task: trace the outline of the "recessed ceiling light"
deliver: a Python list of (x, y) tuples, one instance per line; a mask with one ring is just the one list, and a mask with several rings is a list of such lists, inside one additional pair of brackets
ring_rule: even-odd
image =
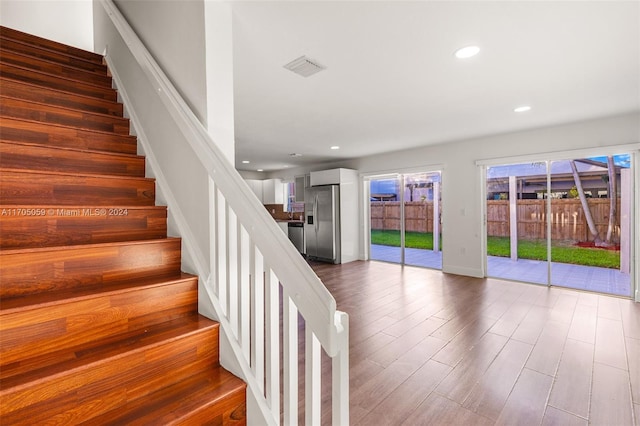
[(263, 169), (257, 169), (258, 172), (263, 172)]
[(527, 112), (527, 111), (531, 110), (531, 107), (527, 105), (522, 105), (524, 106), (521, 106), (514, 108), (514, 112), (519, 113), (523, 112)]
[(243, 159), (242, 164), (248, 164), (251, 162), (248, 160), (244, 160)]
[(341, 148), (338, 146), (331, 146), (330, 149), (333, 150), (338, 150)]
[(472, 57), (478, 54), (480, 50), (479, 46), (472, 45), (471, 46), (467, 46), (459, 49), (455, 52), (455, 56), (460, 59), (464, 59)]

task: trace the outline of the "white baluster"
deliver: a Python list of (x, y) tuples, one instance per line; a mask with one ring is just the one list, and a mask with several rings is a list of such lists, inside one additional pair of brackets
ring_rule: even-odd
[(298, 392), (298, 311), (288, 292), (283, 289), (283, 376), (284, 384), (283, 388), (284, 392), (284, 424), (288, 426), (296, 426), (298, 423), (298, 401), (299, 397)]
[(238, 276), (238, 252), (240, 248), (239, 235), (237, 217), (233, 211), (227, 208), (228, 228), (228, 271), (227, 278), (228, 286), (227, 290), (229, 302), (229, 307), (227, 316), (229, 320), (234, 337), (238, 338), (238, 285), (239, 281)]
[(223, 315), (228, 316), (228, 310), (227, 287), (228, 246), (227, 241), (228, 217), (227, 213), (228, 209), (226, 201), (220, 191), (217, 191), (217, 199), (216, 203), (217, 209), (217, 216), (216, 220), (217, 224), (217, 268), (218, 284), (217, 288), (219, 301), (223, 311)]
[(264, 264), (263, 257), (256, 246), (254, 258), (254, 279), (252, 295), (252, 299), (251, 334), (252, 338), (251, 343), (251, 367), (257, 382), (264, 395), (264, 350), (265, 346), (264, 333), (265, 321), (264, 312)]
[(268, 403), (271, 408), (274, 418), (280, 420), (280, 368), (279, 361), (280, 357), (279, 340), (279, 283), (277, 277), (269, 267), (265, 264), (265, 310), (266, 333), (265, 337), (266, 345), (266, 391), (265, 395)]
[(305, 344), (306, 348), (305, 353), (305, 424), (308, 426), (320, 425), (321, 415), (321, 348), (320, 343), (311, 329), (306, 326), (305, 335)]
[(349, 334), (348, 315), (343, 312), (336, 312), (336, 324), (338, 331), (340, 352), (332, 359), (332, 424), (336, 426), (345, 425), (349, 425), (349, 355), (348, 351), (349, 343)]
[(251, 360), (250, 349), (250, 316), (252, 311), (251, 306), (251, 277), (253, 270), (253, 257), (254, 251), (253, 244), (245, 228), (240, 224), (240, 249), (239, 272), (240, 279), (239, 286), (239, 329), (240, 333), (239, 338), (239, 342), (244, 356), (246, 360)]

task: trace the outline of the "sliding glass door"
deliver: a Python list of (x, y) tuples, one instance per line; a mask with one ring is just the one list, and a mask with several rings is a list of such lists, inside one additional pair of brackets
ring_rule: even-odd
[(401, 236), (401, 190), (401, 176), (397, 175), (390, 177), (370, 179), (370, 259), (398, 263), (403, 263), (403, 256)]
[(440, 269), (442, 265), (441, 246), (441, 173), (436, 171), (371, 178), (369, 182), (370, 198), (370, 259)]
[[(511, 164), (487, 168), (487, 271), (490, 276), (542, 284), (548, 284), (548, 261), (546, 215), (547, 167), (545, 162)], [(526, 272), (522, 269), (526, 263)]]
[(516, 164), (507, 164), (488, 167), (486, 176), (487, 184), (487, 276), (588, 290), (624, 296), (631, 296), (630, 261), (631, 235), (631, 155), (616, 155)]

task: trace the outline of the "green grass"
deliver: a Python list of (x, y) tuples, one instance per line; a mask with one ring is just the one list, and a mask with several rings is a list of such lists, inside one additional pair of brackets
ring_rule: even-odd
[[(551, 254), (551, 259), (555, 262), (609, 268), (618, 269), (620, 266), (620, 254), (618, 251), (577, 247), (569, 245), (554, 244), (552, 241)], [(525, 259), (542, 260), (546, 260), (547, 256), (547, 246), (545, 240), (518, 240), (518, 258)], [(487, 254), (495, 256), (510, 257), (510, 239), (507, 237), (487, 237)]]
[[(552, 245), (551, 255), (554, 262), (618, 269), (620, 266), (619, 251), (585, 248), (561, 245)], [(546, 240), (520, 240), (518, 244), (518, 259), (545, 260), (547, 255)], [(433, 250), (433, 233), (406, 232), (405, 237), (405, 246), (410, 248)], [(510, 239), (506, 237), (487, 237), (487, 254), (493, 256), (510, 257)], [(400, 247), (400, 232), (388, 230), (371, 230), (371, 243), (375, 244)]]
[[(409, 248), (427, 249), (432, 251), (433, 247), (433, 233), (405, 232), (405, 246)], [(400, 232), (391, 230), (371, 230), (371, 243), (374, 244), (384, 245), (398, 247), (400, 246)], [(440, 249), (442, 245), (440, 241)]]

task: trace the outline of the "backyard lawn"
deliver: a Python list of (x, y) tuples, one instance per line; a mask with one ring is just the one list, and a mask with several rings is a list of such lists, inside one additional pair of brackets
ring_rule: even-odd
[[(618, 269), (620, 266), (620, 256), (618, 251), (577, 247), (568, 245), (552, 245), (551, 251), (552, 261), (556, 262)], [(546, 241), (534, 240), (521, 240), (518, 244), (518, 257), (524, 259), (545, 260), (547, 253)], [(433, 246), (433, 233), (405, 232), (405, 247), (432, 250)], [(510, 239), (506, 237), (487, 237), (487, 254), (491, 256), (510, 257)], [(375, 244), (400, 247), (400, 232), (391, 230), (371, 230), (371, 243)], [(442, 248), (442, 242), (439, 247)]]

